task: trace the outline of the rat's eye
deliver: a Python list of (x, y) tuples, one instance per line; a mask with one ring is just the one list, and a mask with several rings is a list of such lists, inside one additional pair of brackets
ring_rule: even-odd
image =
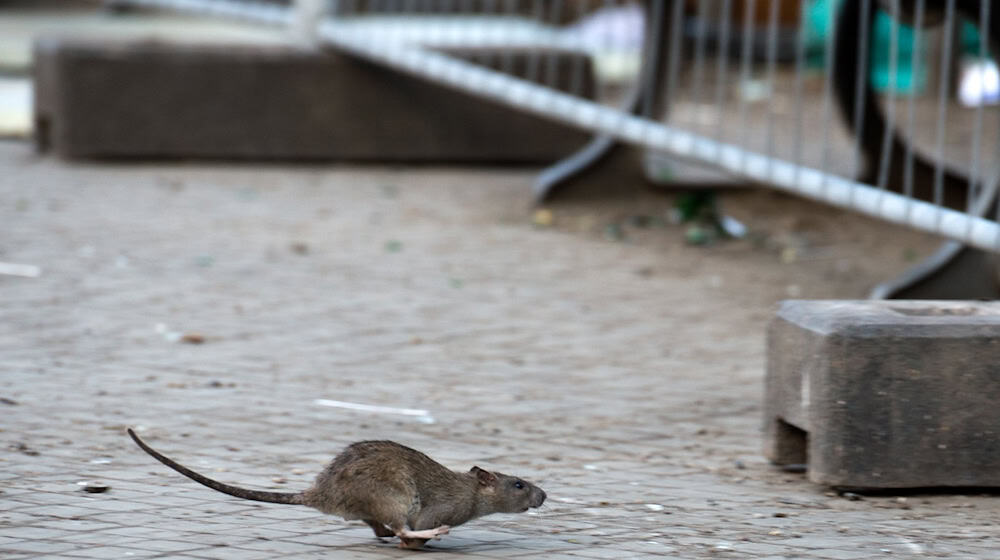
[(523, 489), (525, 486), (523, 482), (519, 480), (515, 482), (514, 485), (516, 489)]

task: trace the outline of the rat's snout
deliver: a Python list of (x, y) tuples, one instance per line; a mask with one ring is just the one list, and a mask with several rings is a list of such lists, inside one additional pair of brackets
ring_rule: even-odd
[(531, 505), (532, 508), (537, 508), (541, 506), (544, 502), (547, 497), (545, 492), (539, 488), (533, 495)]

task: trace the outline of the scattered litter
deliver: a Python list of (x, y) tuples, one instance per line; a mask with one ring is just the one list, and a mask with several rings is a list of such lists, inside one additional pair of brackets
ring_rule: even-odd
[(554, 221), (554, 215), (552, 211), (548, 209), (541, 208), (536, 210), (533, 214), (532, 220), (535, 225), (541, 227), (548, 227), (553, 225)]
[(863, 496), (859, 494), (852, 492), (844, 492), (840, 494), (842, 498), (846, 499), (850, 501), (859, 501), (863, 500)]
[(189, 344), (203, 344), (205, 341), (205, 336), (199, 333), (187, 333), (180, 336), (179, 342)]
[(662, 511), (665, 509), (663, 505), (657, 504), (645, 504), (646, 508), (652, 511), (658, 511), (656, 512)]
[(26, 444), (22, 442), (17, 442), (19, 443), (9, 445), (10, 449), (21, 452), (25, 455), (32, 456), (37, 456), (41, 454), (38, 451), (30, 447)]
[(283, 484), (287, 483), (287, 479), (283, 477), (272, 477), (272, 482), (279, 484)]
[(776, 518), (787, 518), (788, 514), (784, 512), (775, 512), (771, 515)]
[(176, 331), (170, 330), (166, 324), (162, 323), (157, 323), (154, 327), (155, 332), (162, 335), (167, 342), (178, 342), (184, 334)]
[(184, 333), (170, 329), (165, 323), (157, 323), (154, 327), (155, 332), (162, 335), (166, 341), (174, 343), (197, 344), (203, 344), (206, 340), (205, 336), (196, 332)]
[(587, 464), (583, 465), (584, 470), (589, 470), (594, 471), (599, 470), (599, 467), (595, 465), (591, 464)]
[(110, 490), (110, 486), (106, 484), (98, 482), (88, 481), (82, 481), (77, 483), (81, 488), (82, 491), (89, 493), (104, 493)]
[(799, 258), (799, 248), (789, 246), (782, 249), (780, 253), (780, 259), (783, 264), (791, 264), (796, 262)]
[(0, 403), (8, 405), (15, 406), (19, 404), (17, 401), (4, 397), (0, 397)]
[(918, 543), (913, 542), (903, 537), (898, 537), (902, 543), (911, 553), (918, 554), (923, 554), (925, 551), (924, 547)]
[(428, 424), (432, 424), (436, 422), (427, 410), (419, 409), (400, 408), (340, 401), (325, 399), (315, 399), (314, 404), (322, 406), (341, 408), (374, 413), (393, 414), (415, 417), (418, 421)]
[(291, 470), (292, 474), (299, 475), (307, 474), (305, 473), (308, 472), (304, 469), (298, 468), (294, 468)]
[(773, 536), (780, 536), (783, 534), (782, 531), (775, 529), (768, 532), (768, 535)]
[(744, 462), (740, 460), (735, 460), (734, 463), (734, 467), (737, 469), (742, 470), (746, 469), (746, 466)]
[(728, 215), (724, 215), (720, 217), (719, 224), (720, 228), (729, 236), (735, 238), (742, 238), (746, 236), (748, 231), (746, 226), (744, 224)]
[(103, 457), (102, 458), (98, 458), (88, 461), (92, 464), (109, 464), (113, 461), (112, 460), (111, 458)]
[(40, 267), (34, 265), (13, 263), (4, 262), (0, 262), (0, 275), (16, 276), (30, 278), (36, 278), (40, 276), (41, 272)]
[(669, 214), (669, 221), (675, 224), (686, 223), (690, 224), (685, 231), (685, 240), (688, 244), (701, 246), (709, 245), (726, 238), (745, 238), (748, 234), (748, 228), (741, 222), (730, 216), (722, 214), (719, 208), (716, 195), (713, 191), (707, 190), (685, 194), (678, 198), (673, 209)]

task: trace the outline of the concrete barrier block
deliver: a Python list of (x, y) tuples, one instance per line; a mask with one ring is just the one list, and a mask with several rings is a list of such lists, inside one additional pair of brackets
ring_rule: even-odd
[(807, 463), (809, 480), (826, 485), (851, 488), (1000, 487), (1000, 302), (907, 301), (784, 301), (768, 330), (768, 359), (765, 402), (765, 455), (776, 464)]
[[(68, 157), (137, 158), (226, 158), (440, 162), (549, 162), (574, 151), (590, 138), (584, 132), (335, 53), (303, 50), (292, 47), (173, 43), (145, 40), (110, 41), (48, 37), (35, 43), (37, 145)], [(538, 77), (564, 89), (579, 85), (584, 96), (593, 95), (594, 85), (590, 62), (586, 54), (546, 51)], [(497, 66), (506, 65), (521, 73), (537, 69), (527, 61), (538, 52), (479, 51), (455, 53)]]

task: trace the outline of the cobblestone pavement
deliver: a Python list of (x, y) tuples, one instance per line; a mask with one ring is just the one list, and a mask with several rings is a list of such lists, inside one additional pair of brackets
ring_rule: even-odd
[[(767, 465), (758, 452), (764, 326), (788, 279), (776, 260), (734, 250), (662, 249), (532, 226), (526, 202), (529, 171), (198, 165), (97, 165), (36, 158), (25, 144), (0, 143), (0, 260), (42, 266), (38, 278), (0, 278), (0, 558), (431, 558), (751, 558), (996, 557), (1000, 504), (994, 496), (949, 494), (867, 497), (853, 502)], [(246, 502), (210, 491), (173, 473), (138, 450), (123, 432), (131, 424), (159, 449), (220, 480), (256, 488), (299, 489), (347, 442), (388, 437), (425, 451), (451, 468), (487, 467), (528, 477), (548, 491), (549, 501), (531, 514), (493, 516), (471, 522), (417, 554), (374, 539), (368, 528), (293, 506)], [(435, 421), (320, 406), (317, 399), (429, 410)], [(94, 494), (80, 491), (82, 481), (103, 481), (111, 490)], [(859, 235), (879, 226), (863, 220), (848, 226)], [(200, 345), (176, 340), (196, 332), (205, 339)], [(830, 295), (818, 280), (804, 292)]]

